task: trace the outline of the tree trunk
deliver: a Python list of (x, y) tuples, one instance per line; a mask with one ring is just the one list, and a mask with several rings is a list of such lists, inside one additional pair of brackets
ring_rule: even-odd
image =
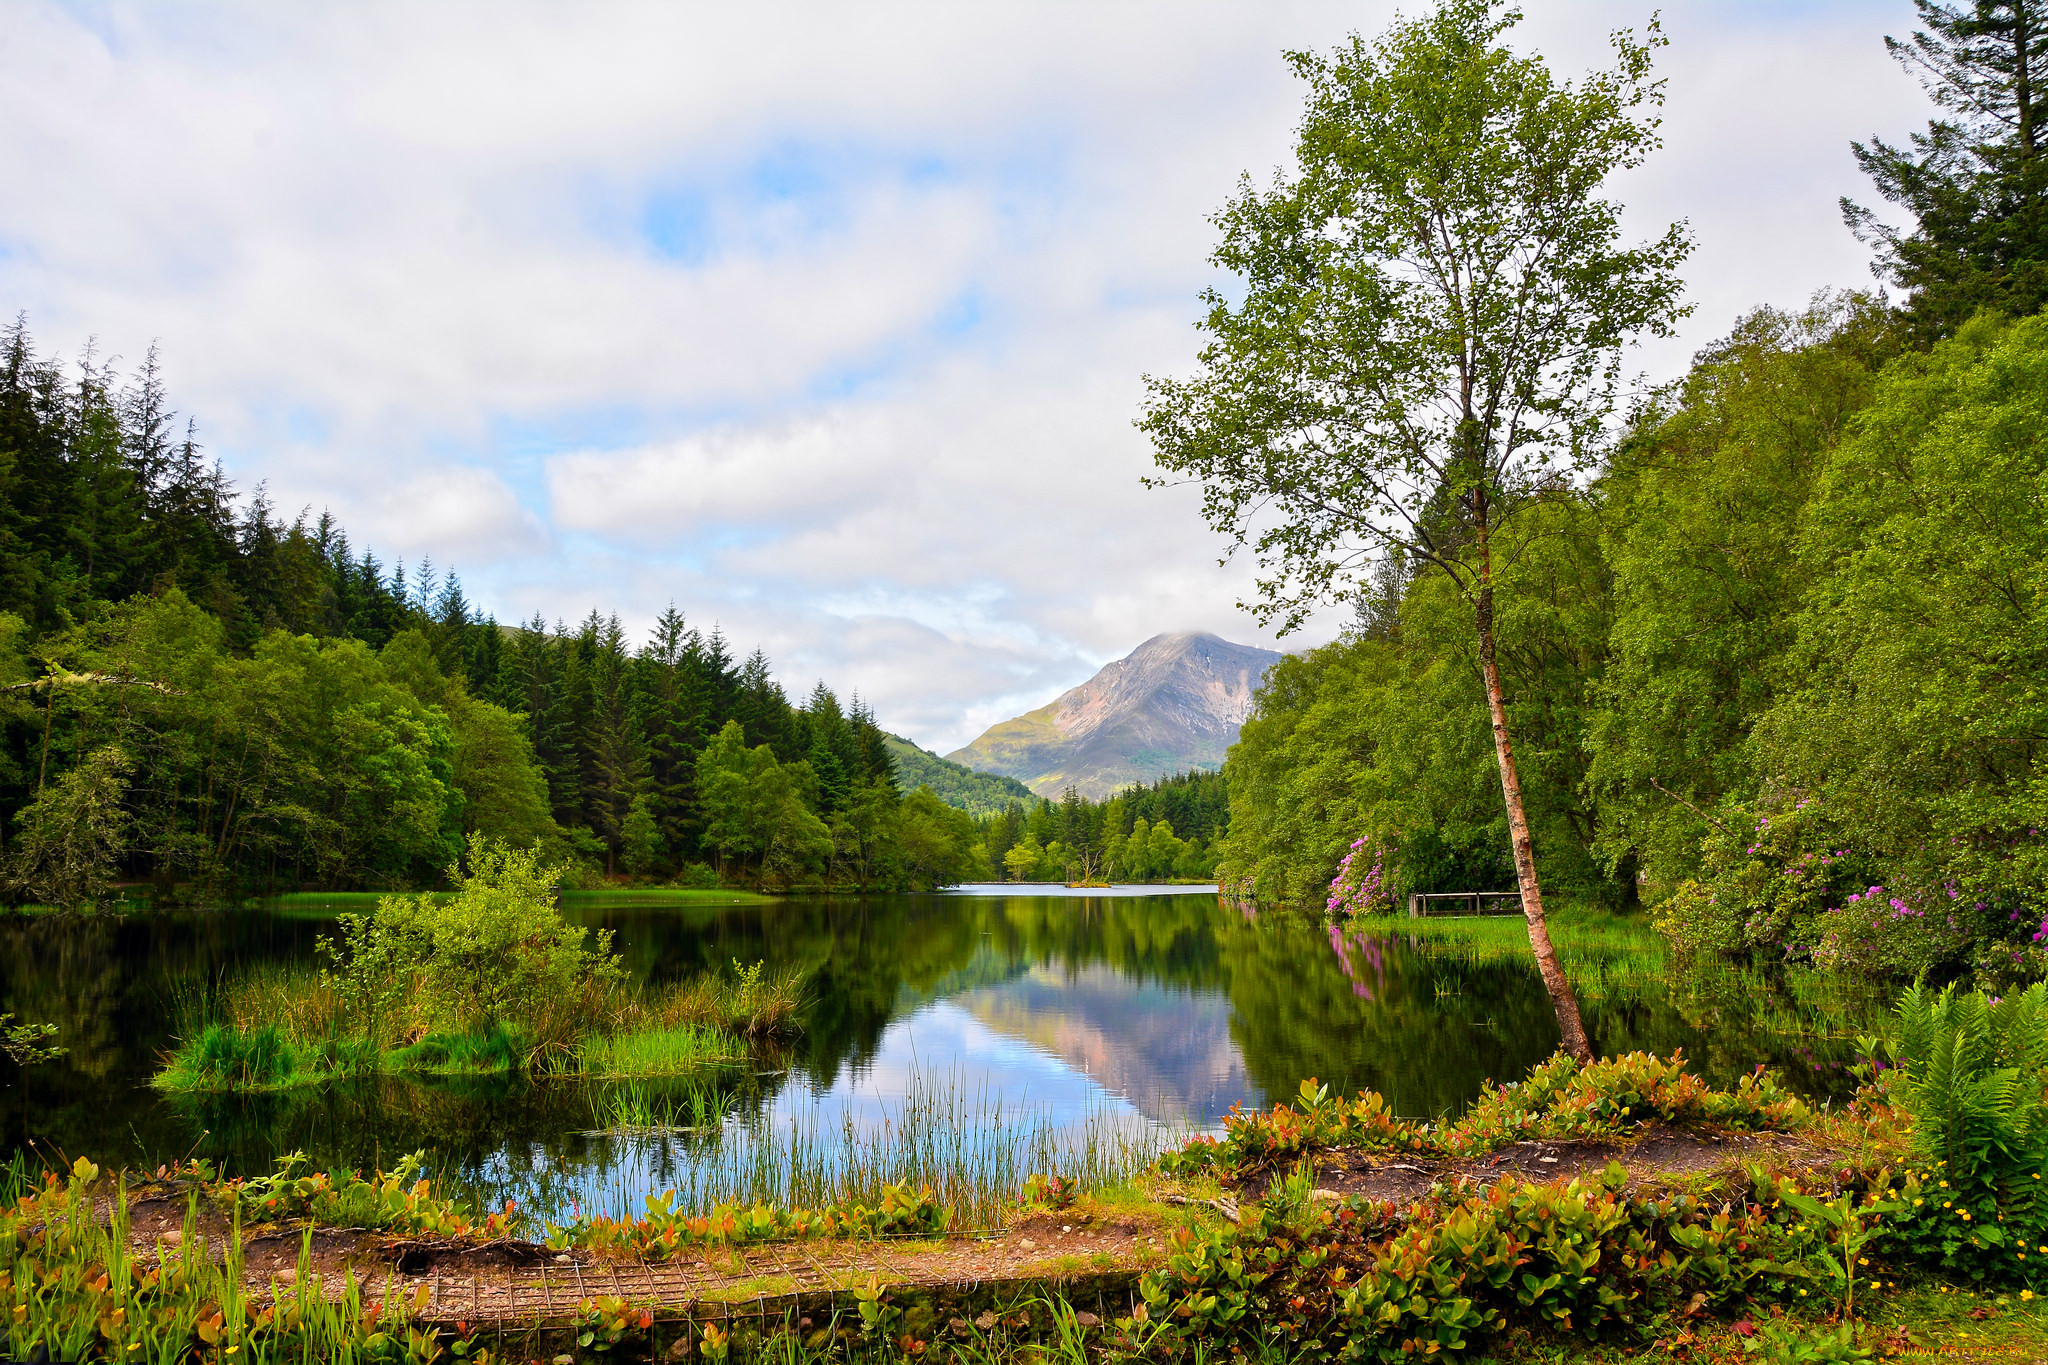
[(1493, 590), (1486, 533), (1483, 525), (1479, 532), (1480, 582), (1475, 611), (1484, 681), (1522, 903), (1533, 952), (1561, 1031), (1561, 1048), (1582, 1062), (1591, 1061), (1593, 1056), (1585, 1034), (1576, 997), (1557, 960), (1548, 930), (1507, 720), (1494, 643)]

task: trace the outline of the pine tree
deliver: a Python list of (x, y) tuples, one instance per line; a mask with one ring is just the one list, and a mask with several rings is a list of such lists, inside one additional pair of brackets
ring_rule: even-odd
[(1858, 238), (1877, 247), (1876, 274), (1908, 292), (1910, 312), (1924, 338), (1945, 335), (1981, 308), (2018, 316), (2035, 313), (2048, 298), (2048, 169), (2044, 169), (2041, 143), (2041, 87), (2048, 44), (2048, 0), (1979, 0), (1963, 5), (1915, 0), (1922, 27), (1908, 42), (1886, 37), (1887, 51), (1917, 76), (1944, 113), (1902, 148), (1877, 139), (1851, 145), (1857, 160), (1884, 199), (1909, 211), (1915, 222), (1905, 229), (1885, 224), (1869, 209), (1843, 198), (1843, 216)]

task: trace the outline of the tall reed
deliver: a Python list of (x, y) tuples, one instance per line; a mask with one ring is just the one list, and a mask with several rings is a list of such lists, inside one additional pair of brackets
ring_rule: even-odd
[[(955, 1075), (937, 1079), (914, 1076), (901, 1103), (878, 1124), (863, 1124), (848, 1110), (831, 1125), (815, 1107), (802, 1113), (732, 1122), (712, 1151), (656, 1137), (646, 1156), (672, 1179), (678, 1209), (705, 1213), (720, 1203), (767, 1204), (815, 1209), (852, 1201), (875, 1204), (890, 1184), (932, 1189), (934, 1198), (951, 1211), (954, 1228), (998, 1227), (1015, 1208), (1030, 1174), (1059, 1174), (1080, 1190), (1100, 1190), (1127, 1184), (1151, 1165), (1163, 1149), (1186, 1137), (1133, 1117), (1095, 1110), (1077, 1123), (1059, 1123), (1042, 1109), (1005, 1103), (984, 1091), (968, 1092)], [(644, 1181), (623, 1177), (603, 1197), (615, 1216), (637, 1215)]]

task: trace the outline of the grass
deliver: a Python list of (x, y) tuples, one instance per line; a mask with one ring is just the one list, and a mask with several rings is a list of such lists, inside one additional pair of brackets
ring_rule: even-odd
[(713, 1024), (684, 1024), (662, 1026), (592, 1038), (583, 1047), (580, 1058), (580, 1070), (585, 1076), (614, 1078), (680, 1076), (747, 1059), (749, 1052), (743, 1040)]
[(642, 906), (699, 903), (766, 903), (776, 901), (778, 897), (740, 888), (722, 888), (649, 887), (645, 888), (578, 890), (561, 892), (563, 905)]
[[(1623, 916), (1588, 906), (1567, 904), (1549, 912), (1548, 923), (1561, 965), (1577, 987), (1595, 996), (1651, 982), (1669, 982), (1685, 1014), (1703, 1017), (1730, 1005), (1765, 1030), (1789, 1036), (1844, 1039), (1880, 1029), (1892, 1003), (1885, 991), (1872, 984), (1867, 990), (1841, 976), (1789, 964), (1762, 968), (1717, 964), (1677, 970), (1660, 936), (1641, 917)], [(1391, 935), (1428, 942), (1438, 957), (1462, 957), (1473, 963), (1527, 959), (1530, 949), (1526, 922), (1518, 916), (1410, 918), (1397, 914), (1354, 921), (1350, 932)]]
[(458, 1076), (504, 1074), (521, 1068), (525, 1053), (524, 1039), (500, 1022), (478, 1029), (461, 1033), (430, 1033), (408, 1046), (385, 1053), (381, 1059), (383, 1069), (403, 1073)]

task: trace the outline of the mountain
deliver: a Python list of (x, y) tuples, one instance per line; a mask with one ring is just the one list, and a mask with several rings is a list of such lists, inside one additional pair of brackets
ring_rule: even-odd
[(942, 801), (978, 816), (998, 813), (1012, 801), (1029, 803), (1036, 799), (1030, 790), (1012, 778), (974, 770), (946, 760), (897, 735), (883, 731), (884, 744), (893, 761), (898, 784), (906, 791), (928, 786)]
[(1160, 634), (1048, 705), (990, 728), (973, 743), (947, 756), (951, 763), (1019, 779), (1036, 794), (1055, 798), (1069, 785), (1090, 798), (1103, 799), (1126, 787), (1190, 769), (1219, 767), (1238, 733), (1267, 667), (1283, 656), (1273, 651), (1232, 643), (1210, 634)]

